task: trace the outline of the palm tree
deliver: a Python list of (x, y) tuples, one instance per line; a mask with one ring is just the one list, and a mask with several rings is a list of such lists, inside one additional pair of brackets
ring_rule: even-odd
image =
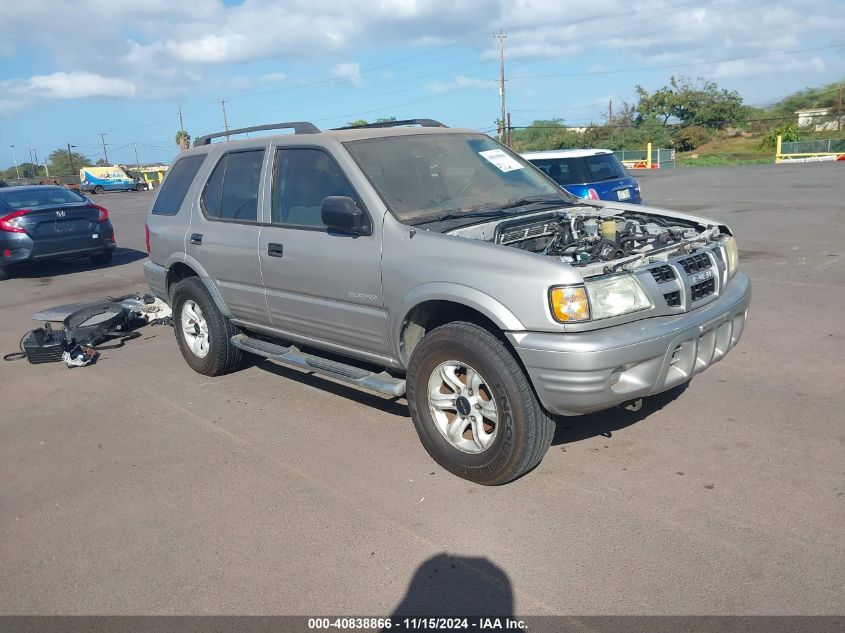
[(182, 150), (187, 150), (190, 146), (191, 136), (185, 130), (181, 130), (176, 133), (175, 139), (177, 146)]

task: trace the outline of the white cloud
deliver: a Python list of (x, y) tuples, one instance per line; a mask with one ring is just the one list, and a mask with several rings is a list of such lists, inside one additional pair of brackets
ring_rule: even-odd
[(287, 79), (287, 75), (285, 73), (277, 72), (264, 74), (260, 77), (260, 81), (266, 83), (274, 83), (283, 82)]
[(494, 90), (498, 89), (495, 81), (488, 79), (487, 80), (468, 77), (464, 75), (459, 75), (450, 81), (444, 82), (434, 82), (426, 85), (425, 89), (434, 93), (446, 93), (461, 89), (474, 88), (490, 90)]
[(360, 65), (359, 63), (341, 63), (335, 65), (332, 70), (332, 76), (341, 83), (348, 83), (356, 87), (360, 88), (363, 84)]

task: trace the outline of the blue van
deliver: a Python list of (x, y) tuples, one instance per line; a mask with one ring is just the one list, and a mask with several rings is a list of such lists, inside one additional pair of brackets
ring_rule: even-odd
[(523, 153), (522, 157), (532, 163), (558, 184), (572, 194), (578, 197), (638, 204), (642, 203), (639, 182), (629, 175), (625, 168), (612, 151), (604, 149), (571, 149)]

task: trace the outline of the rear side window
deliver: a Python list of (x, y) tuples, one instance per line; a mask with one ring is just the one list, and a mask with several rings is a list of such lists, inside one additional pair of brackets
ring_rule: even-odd
[(204, 160), (206, 155), (189, 156), (178, 160), (169, 170), (152, 210), (153, 215), (176, 215), (180, 208), (190, 186)]
[(226, 153), (219, 161), (205, 185), (201, 200), (203, 210), (207, 217), (213, 219), (248, 222), (257, 222), (258, 198), (261, 172), (264, 156), (264, 149)]

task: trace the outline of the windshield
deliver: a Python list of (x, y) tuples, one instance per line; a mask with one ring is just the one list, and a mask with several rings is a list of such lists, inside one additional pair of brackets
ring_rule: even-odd
[(0, 194), (0, 201), (4, 202), (9, 206), (16, 209), (34, 209), (40, 207), (85, 202), (86, 198), (75, 192), (65, 188), (50, 186), (40, 186), (38, 187), (16, 188), (4, 189)]
[(346, 147), (389, 208), (400, 221), (414, 223), (449, 215), (458, 215), (486, 209), (492, 210), (509, 208), (534, 201), (559, 201), (563, 204), (571, 202), (572, 198), (548, 180), (527, 162), (505, 150), (496, 142), (484, 135), (454, 133), (386, 137), (346, 142)]

